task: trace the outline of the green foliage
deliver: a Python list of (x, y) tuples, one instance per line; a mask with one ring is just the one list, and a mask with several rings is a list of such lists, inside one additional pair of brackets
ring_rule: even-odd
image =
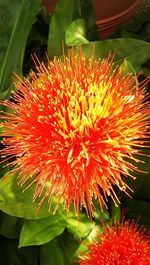
[(70, 234), (66, 231), (65, 231), (62, 236), (54, 239), (48, 243), (42, 246), (40, 254), (40, 257), (41, 265), (57, 265), (55, 264), (62, 265), (70, 265), (75, 264), (74, 261), (78, 258), (75, 256), (75, 252), (80, 244), (79, 241), (74, 240), (71, 234)]
[(74, 21), (69, 25), (69, 26), (66, 31), (65, 37), (65, 41), (68, 46), (72, 46), (84, 44), (88, 43), (88, 40), (86, 38), (86, 32), (85, 21), (82, 19), (78, 19)]
[(12, 0), (14, 1), (4, 0), (6, 1), (1, 1), (0, 6), (0, 29), (1, 27), (0, 36), (0, 92), (6, 91), (11, 84), (12, 72), (16, 72), (20, 74), (22, 73), (22, 69), (23, 59), (27, 41), (31, 28), (33, 24), (36, 20), (36, 16), (39, 12), (40, 6), (39, 0), (27, 1), (29, 0)]
[[(97, 34), (96, 23), (91, 0), (59, 0), (55, 8), (54, 12), (50, 15), (42, 5), (40, 0), (4, 0), (0, 0), (0, 99), (3, 100), (10, 97), (11, 91), (14, 90), (12, 82), (13, 72), (27, 75), (31, 69), (35, 67), (30, 57), (34, 52), (38, 55), (40, 60), (46, 60), (45, 51), (48, 50), (49, 57), (61, 56), (63, 51), (62, 46), (66, 53), (71, 46), (75, 46), (75, 51), (78, 52), (82, 44), (83, 54), (89, 59), (94, 52), (94, 59), (107, 57), (109, 53), (115, 54), (115, 65), (119, 65), (123, 63), (124, 70), (123, 75), (131, 71), (134, 75), (140, 71), (146, 76), (150, 76), (150, 19), (148, 11), (137, 17), (133, 23), (119, 29), (111, 38), (104, 40), (97, 40)], [(137, 177), (134, 181), (128, 178), (126, 181), (133, 191), (133, 200), (124, 195), (119, 195), (122, 204), (118, 207), (109, 201), (108, 208), (101, 211), (98, 202), (94, 201), (93, 221), (88, 218), (84, 210), (77, 217), (74, 213), (73, 207), (68, 214), (63, 210), (63, 206), (61, 203), (55, 213), (58, 198), (54, 198), (49, 212), (48, 208), (48, 202), (46, 198), (39, 210), (38, 205), (40, 198), (33, 202), (33, 197), (35, 185), (23, 192), (23, 188), (18, 185), (19, 175), (11, 175), (9, 166), (4, 167), (0, 166), (0, 258), (0, 265), (68, 265), (75, 264), (80, 252), (86, 249), (86, 243), (94, 240), (98, 233), (103, 232), (103, 224), (107, 224), (120, 221), (123, 207), (125, 210), (125, 218), (137, 220), (139, 218), (138, 222), (150, 229), (150, 181), (149, 174), (150, 170), (149, 149), (147, 149), (147, 157), (138, 157), (145, 162), (140, 164), (135, 164), (141, 171), (132, 173)], [(0, 106), (1, 111), (6, 108)], [(2, 134), (2, 127), (0, 127), (0, 134)], [(148, 173), (141, 173), (145, 171)]]
[(92, 5), (90, 0), (59, 0), (56, 6), (50, 23), (48, 41), (48, 53), (50, 57), (58, 56), (62, 54), (63, 48), (64, 45), (64, 49), (67, 50), (68, 46), (77, 45), (88, 43), (88, 40), (92, 40), (94, 36), (96, 39), (96, 28), (95, 17)]
[(71, 0), (73, 1), (67, 0), (59, 0), (56, 6), (54, 14), (52, 17), (49, 30), (48, 45), (48, 53), (50, 57), (52, 57), (57, 56), (62, 54), (62, 42), (64, 42), (65, 38), (65, 34), (67, 29), (71, 22), (79, 17), (80, 17), (80, 0)]
[(38, 220), (26, 220), (22, 228), (19, 245), (20, 247), (25, 246), (36, 245), (40, 245), (46, 243), (62, 233), (64, 231), (66, 224), (66, 222), (64, 216), (61, 214), (57, 214), (55, 215), (51, 215), (50, 217)]
[(73, 235), (75, 239), (80, 239), (85, 237), (89, 234), (93, 227), (94, 227), (95, 223), (91, 221), (91, 223), (88, 217), (87, 219), (87, 216), (83, 214), (80, 214), (80, 219), (78, 220), (76, 216), (74, 217), (68, 218), (67, 221), (67, 228), (69, 232)]
[[(92, 54), (94, 48), (94, 57), (95, 59), (107, 57), (109, 53), (115, 54), (115, 58), (114, 61), (116, 65), (122, 63), (124, 59), (127, 59), (133, 66), (136, 72), (140, 70), (140, 66), (146, 62), (150, 57), (150, 44), (146, 42), (140, 40), (128, 38), (120, 38), (116, 39), (111, 39), (93, 42), (90, 43), (83, 46), (83, 54), (84, 54), (89, 58), (90, 58)], [(78, 52), (78, 47), (77, 50)]]
[[(41, 208), (37, 211), (38, 203), (38, 201), (34, 202), (33, 199), (33, 195), (35, 187), (34, 185), (29, 189), (25, 192), (23, 192), (23, 188), (19, 187), (18, 182), (17, 175), (9, 176), (9, 172), (1, 179), (0, 180), (0, 209), (6, 213), (11, 215), (28, 219), (40, 219), (46, 217), (48, 217), (50, 214), (48, 210), (48, 205), (47, 201), (43, 202), (43, 204)], [(51, 206), (51, 210), (52, 214), (55, 209), (57, 200), (55, 198)]]

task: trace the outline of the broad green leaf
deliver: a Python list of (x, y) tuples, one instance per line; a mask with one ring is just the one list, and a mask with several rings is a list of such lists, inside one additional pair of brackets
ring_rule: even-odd
[(65, 34), (67, 29), (71, 22), (80, 17), (80, 0), (59, 0), (55, 8), (55, 10), (51, 20), (49, 29), (48, 46), (48, 53), (50, 57), (58, 56), (62, 54), (62, 42), (63, 42), (65, 46)]
[(2, 212), (0, 214), (0, 234), (4, 236), (12, 239), (16, 239), (19, 238), (22, 225), (23, 221), (21, 218), (17, 218), (13, 216), (8, 215)]
[(1, 16), (0, 25), (0, 82), (0, 93), (8, 89), (11, 83), (11, 79), (13, 72), (22, 73), (22, 68), (24, 53), (27, 41), (31, 28), (33, 24), (36, 20), (36, 16), (40, 9), (40, 0), (34, 0), (30, 1), (26, 0), (14, 0), (12, 1), (8, 0), (4, 0), (6, 1), (1, 1), (0, 6), (0, 18)]
[(64, 265), (68, 265), (64, 263), (64, 260), (63, 253), (58, 243), (58, 241), (59, 240), (55, 239), (46, 244), (41, 247), (40, 256), (40, 264), (43, 265), (57, 265), (55, 264)]
[(79, 253), (85, 250), (86, 250), (86, 243), (92, 242), (97, 236), (97, 234), (102, 232), (103, 230), (102, 224), (95, 224), (93, 221), (93, 227), (91, 227), (90, 231), (87, 236), (84, 239), (80, 240), (78, 239), (82, 237), (83, 232), (78, 230), (81, 234), (75, 239), (74, 235), (75, 231), (75, 225), (77, 224), (78, 225), (76, 228), (80, 227), (80, 223), (75, 224), (74, 222), (72, 226), (72, 220), (71, 219), (70, 225), (72, 228), (72, 230), (70, 230), (71, 233), (68, 232), (68, 230), (65, 230), (63, 234), (61, 234), (61, 236), (56, 237), (52, 240), (46, 244), (45, 244), (41, 247), (40, 258), (40, 264), (43, 265), (53, 265), (57, 264), (66, 265), (72, 265), (77, 260)]
[(86, 38), (86, 30), (85, 21), (82, 19), (78, 19), (74, 21), (69, 25), (69, 26), (66, 31), (65, 37), (65, 41), (68, 46), (71, 46), (85, 44), (89, 42)]
[(57, 264), (62, 265), (66, 265), (68, 264), (64, 263), (64, 258), (62, 250), (60, 246), (59, 247), (59, 242), (57, 238), (53, 239), (53, 240), (46, 244), (41, 247), (40, 256), (40, 264), (43, 265), (55, 265)]
[(66, 224), (66, 222), (64, 216), (61, 214), (57, 214), (55, 215), (51, 215), (50, 217), (42, 219), (36, 220), (25, 220), (25, 222), (22, 228), (19, 245), (20, 247), (34, 245), (40, 245), (46, 243), (62, 233), (64, 231)]
[(80, 239), (85, 237), (89, 234), (93, 227), (94, 227), (95, 223), (90, 220), (85, 214), (80, 214), (79, 219), (79, 221), (76, 216), (74, 217), (69, 217), (67, 220), (67, 228), (70, 233), (73, 234), (74, 238), (76, 239)]
[[(43, 202), (43, 203), (41, 207), (37, 212), (38, 204), (38, 203), (40, 199), (36, 201), (33, 201), (33, 196), (35, 187), (34, 185), (28, 189), (24, 192), (23, 193), (23, 188), (21, 188), (18, 184), (18, 182), (17, 175), (9, 176), (9, 173), (1, 179), (0, 180), (0, 209), (6, 213), (14, 216), (21, 217), (28, 219), (38, 219), (48, 217), (55, 209), (57, 201), (55, 197), (54, 199), (51, 206), (51, 212), (49, 212), (49, 208), (47, 200)], [(57, 212), (61, 211), (58, 208)]]
[(133, 66), (129, 61), (125, 59), (121, 65), (120, 67), (121, 71), (121, 76), (123, 77), (127, 75), (128, 74), (132, 73), (132, 75), (135, 79), (134, 83), (133, 84), (133, 85), (138, 86), (138, 79), (136, 75), (136, 72)]
[(76, 240), (74, 240), (71, 234), (70, 235), (67, 231), (63, 231), (65, 232), (60, 236), (54, 239), (41, 247), (40, 258), (40, 265), (71, 265), (75, 264), (74, 261), (78, 258), (75, 256), (75, 252), (78, 247), (80, 244), (80, 242)]
[[(127, 38), (119, 38), (117, 39), (111, 39), (93, 42), (84, 45), (82, 49), (84, 55), (86, 55), (88, 59), (92, 56), (93, 50), (94, 48), (94, 55), (95, 59), (107, 57), (110, 52), (113, 54), (115, 52), (115, 56), (114, 60), (115, 64), (121, 64), (125, 58), (126, 59), (133, 65), (133, 66), (136, 72), (139, 71), (141, 65), (145, 63), (150, 57), (150, 44), (146, 42), (140, 40)], [(78, 53), (79, 48), (76, 48), (76, 49)]]

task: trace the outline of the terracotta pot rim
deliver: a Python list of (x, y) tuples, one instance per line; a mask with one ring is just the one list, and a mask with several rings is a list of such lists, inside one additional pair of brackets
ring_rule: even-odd
[(127, 16), (125, 17), (123, 21), (121, 20), (116, 20), (111, 23), (107, 24), (105, 24), (97, 23), (98, 28), (100, 28), (100, 30), (106, 30), (104, 29), (108, 30), (107, 29), (115, 27), (120, 25), (121, 24), (126, 22), (129, 21), (130, 17), (131, 19), (133, 15), (133, 13), (131, 13)]
[(138, 0), (134, 3), (127, 9), (118, 14), (111, 17), (109, 17), (105, 19), (98, 20), (96, 24), (97, 24), (98, 27), (102, 27), (103, 28), (112, 26), (112, 27), (117, 24), (118, 24), (119, 21), (119, 24), (129, 19), (136, 11), (136, 10), (139, 0)]

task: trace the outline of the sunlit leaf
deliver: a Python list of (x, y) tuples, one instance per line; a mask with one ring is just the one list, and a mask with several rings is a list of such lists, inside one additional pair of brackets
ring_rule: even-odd
[[(58, 200), (54, 199), (51, 206), (51, 210), (49, 213), (49, 208), (47, 200), (42, 204), (41, 208), (37, 211), (38, 205), (38, 199), (37, 201), (33, 201), (33, 196), (35, 187), (34, 185), (24, 192), (23, 193), (23, 188), (21, 188), (18, 184), (18, 182), (17, 175), (9, 176), (9, 173), (1, 179), (0, 180), (0, 209), (6, 213), (14, 216), (21, 217), (28, 219), (38, 219), (42, 218), (47, 217), (55, 210), (57, 201)], [(61, 211), (59, 208), (57, 212)]]
[(89, 234), (93, 227), (94, 227), (95, 223), (90, 220), (85, 214), (80, 214), (79, 219), (79, 221), (76, 216), (74, 217), (69, 217), (67, 220), (67, 228), (70, 233), (72, 233), (75, 239), (80, 239), (85, 237)]
[(74, 21), (69, 25), (69, 26), (66, 31), (65, 37), (65, 41), (68, 46), (71, 46), (85, 44), (89, 42), (86, 38), (86, 32), (85, 21), (82, 19), (78, 19)]
[(64, 216), (60, 214), (55, 214), (57, 215), (51, 215), (50, 217), (42, 219), (36, 220), (26, 220), (22, 228), (19, 245), (20, 247), (34, 245), (40, 245), (46, 243), (62, 233), (64, 231), (66, 224)]

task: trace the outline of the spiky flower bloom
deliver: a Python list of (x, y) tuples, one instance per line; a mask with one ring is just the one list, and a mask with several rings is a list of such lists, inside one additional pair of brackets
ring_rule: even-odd
[(135, 85), (135, 79), (130, 73), (123, 77), (122, 71), (123, 67), (114, 69), (112, 60), (108, 57), (107, 59), (95, 61), (93, 57), (87, 61), (81, 52), (75, 57), (73, 49), (71, 55), (61, 60), (48, 61), (47, 68), (43, 63), (37, 62), (37, 73), (31, 73), (30, 77), (30, 81), (26, 78), (16, 81), (16, 86), (18, 89), (18, 93), (14, 94), (12, 101), (3, 103), (12, 109), (11, 113), (3, 116), (6, 120), (4, 124), (4, 135), (3, 144), (7, 147), (2, 151), (4, 156), (8, 156), (17, 158), (11, 164), (16, 166), (12, 173), (19, 172), (21, 186), (27, 182), (29, 186), (33, 183), (36, 183), (34, 198), (41, 197), (40, 206), (48, 195), (50, 203), (55, 194), (60, 202), (62, 200), (67, 211), (73, 203), (76, 213), (83, 206), (86, 208), (88, 213), (92, 215), (92, 198), (98, 199), (101, 205), (105, 204), (107, 196), (111, 196), (115, 203), (120, 203), (114, 190), (114, 184), (121, 190), (127, 192), (127, 186), (122, 178), (121, 174), (127, 177), (132, 176), (131, 171), (135, 168), (130, 161), (135, 159), (134, 155), (139, 153), (138, 148), (144, 144), (143, 138), (147, 137), (147, 127), (149, 115), (149, 111), (145, 97), (145, 91), (142, 85)]
[(137, 224), (126, 221), (125, 223), (117, 224), (117, 222), (114, 226), (106, 227), (104, 229), (104, 233), (99, 234), (97, 240), (91, 244), (87, 246), (89, 252), (86, 254), (82, 252), (82, 259), (79, 261), (80, 265), (128, 265), (126, 264), (133, 265), (150, 265), (150, 235), (146, 234), (144, 228), (137, 225)]

